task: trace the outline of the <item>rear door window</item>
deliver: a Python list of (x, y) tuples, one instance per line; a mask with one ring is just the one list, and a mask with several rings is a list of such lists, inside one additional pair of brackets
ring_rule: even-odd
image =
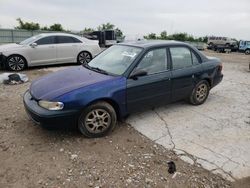
[(66, 36), (57, 36), (57, 43), (61, 44), (66, 43), (75, 43), (75, 41), (72, 37)]
[(192, 66), (192, 58), (191, 53), (189, 49), (185, 47), (171, 47), (170, 50), (172, 61), (172, 69), (174, 70), (181, 69), (183, 68)]

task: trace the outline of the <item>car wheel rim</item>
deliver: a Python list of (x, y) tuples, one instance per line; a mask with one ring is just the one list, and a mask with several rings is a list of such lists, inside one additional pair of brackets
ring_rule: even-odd
[(246, 54), (250, 54), (250, 50), (248, 50), (247, 49)]
[(94, 134), (103, 132), (108, 129), (111, 123), (111, 117), (109, 113), (106, 110), (102, 109), (97, 109), (93, 110), (86, 115), (84, 122), (84, 124), (86, 128), (90, 133), (94, 133)]
[(11, 57), (8, 61), (8, 64), (11, 69), (14, 70), (22, 70), (24, 68), (25, 64), (24, 60), (20, 57), (16, 56)]
[(81, 64), (88, 63), (90, 62), (91, 58), (90, 54), (86, 52), (83, 52), (79, 54), (79, 61)]
[(196, 90), (196, 97), (197, 101), (202, 102), (204, 101), (207, 95), (207, 93), (208, 89), (206, 84), (200, 84)]

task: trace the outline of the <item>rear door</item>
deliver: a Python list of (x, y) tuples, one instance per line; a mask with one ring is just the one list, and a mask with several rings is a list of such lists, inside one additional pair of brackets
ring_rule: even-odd
[(187, 47), (183, 46), (178, 46), (176, 47), (170, 47), (169, 50), (171, 59), (172, 67), (172, 101), (175, 101), (186, 98), (190, 95), (194, 87), (197, 80), (195, 79), (198, 79), (202, 72), (201, 60), (199, 56), (191, 49)]
[(171, 72), (168, 65), (168, 61), (166, 48), (160, 48), (158, 49), (151, 50), (146, 53), (137, 66), (132, 72), (140, 70), (143, 70), (147, 72), (147, 75), (139, 77), (136, 79), (128, 78), (127, 83), (127, 107), (129, 113), (148, 108), (154, 107), (160, 104), (164, 104), (170, 102), (171, 90)]
[(30, 59), (30, 65), (39, 65), (48, 64), (52, 64), (56, 63), (56, 50), (55, 37), (53, 36), (48, 36), (37, 40), (37, 41), (33, 42), (37, 44), (37, 46), (33, 47), (30, 46), (27, 52)]
[(79, 46), (82, 42), (76, 38), (75, 37), (67, 36), (58, 36), (56, 37), (57, 45), (57, 62), (60, 63), (65, 63), (76, 62), (76, 59), (79, 52)]

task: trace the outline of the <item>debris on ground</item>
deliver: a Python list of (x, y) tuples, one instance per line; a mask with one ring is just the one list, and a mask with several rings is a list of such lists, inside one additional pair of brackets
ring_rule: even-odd
[(1, 74), (0, 75), (0, 84), (13, 85), (21, 84), (27, 82), (28, 82), (29, 79), (28, 79), (27, 75), (18, 73), (3, 73)]
[(174, 162), (172, 161), (170, 161), (166, 164), (168, 164), (168, 171), (170, 174), (174, 174), (176, 171), (176, 166)]

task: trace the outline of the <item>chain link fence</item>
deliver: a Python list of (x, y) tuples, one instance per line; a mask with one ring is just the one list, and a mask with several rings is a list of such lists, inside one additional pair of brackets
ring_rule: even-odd
[(0, 29), (0, 44), (13, 43), (17, 43), (22, 41), (30, 37), (41, 33), (57, 32), (59, 31), (54, 31), (36, 30), (32, 31), (26, 30), (6, 29)]

